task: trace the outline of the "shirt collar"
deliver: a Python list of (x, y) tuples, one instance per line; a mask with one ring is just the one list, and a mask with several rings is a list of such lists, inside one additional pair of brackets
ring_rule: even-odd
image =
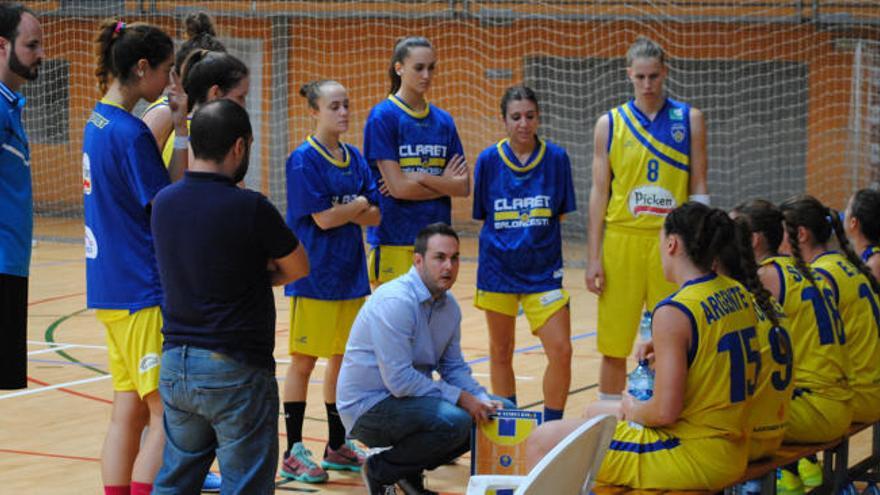
[[(420, 304), (430, 301), (433, 301), (433, 297), (421, 278), (415, 266), (412, 266), (406, 276), (410, 278), (417, 297)], [(436, 301), (439, 302), (444, 302), (446, 299), (446, 292)]]
[(0, 82), (0, 95), (2, 95), (4, 99), (6, 99), (9, 104), (15, 106), (20, 106), (23, 102), (24, 98), (23, 95), (12, 90), (2, 82)]
[(185, 172), (185, 176), (188, 180), (205, 181), (212, 181), (221, 182), (232, 183), (232, 178), (222, 174), (210, 172), (194, 171), (188, 170)]

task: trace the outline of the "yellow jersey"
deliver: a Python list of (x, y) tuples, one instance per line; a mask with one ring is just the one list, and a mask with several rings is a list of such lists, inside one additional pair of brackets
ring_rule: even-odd
[(744, 438), (748, 424), (745, 412), (748, 399), (755, 392), (761, 359), (757, 334), (758, 320), (750, 294), (741, 284), (730, 278), (711, 273), (686, 283), (677, 292), (658, 304), (657, 308), (667, 305), (675, 306), (688, 316), (692, 325), (692, 340), (687, 354), (689, 369), (687, 375), (683, 409), (677, 423), (662, 430), (682, 439), (720, 437), (736, 442)]
[(852, 395), (847, 379), (849, 369), (842, 341), (844, 336), (842, 323), (836, 305), (833, 292), (821, 275), (813, 270), (814, 286), (796, 266), (793, 258), (786, 256), (767, 257), (761, 264), (774, 267), (780, 279), (780, 294), (779, 301), (789, 321), (789, 331), (794, 347), (794, 375), (795, 387), (809, 389), (816, 395), (837, 400), (848, 400)]
[(633, 100), (610, 111), (608, 153), (611, 175), (610, 195), (605, 219), (606, 225), (643, 229), (660, 229), (666, 215), (676, 207), (687, 201), (690, 177), (690, 134), (689, 105), (668, 98), (653, 120), (648, 119), (635, 105)]
[[(176, 131), (172, 129), (163, 147), (162, 156), (163, 161), (167, 169), (168, 168), (173, 157), (174, 149), (174, 141), (176, 137)], [(187, 126), (189, 130), (191, 123), (191, 117), (187, 117)]]
[(757, 304), (754, 305), (758, 319), (757, 332), (757, 342), (761, 358), (761, 364), (757, 378), (756, 390), (749, 404), (749, 411), (751, 434), (752, 439), (782, 438), (789, 413), (793, 388), (794, 362), (793, 345), (789, 331), (790, 323), (778, 302), (772, 300), (779, 324), (774, 326), (772, 322)]
[(823, 276), (830, 284), (834, 294), (844, 326), (845, 336), (844, 346), (850, 366), (849, 383), (852, 388), (875, 387), (880, 386), (880, 314), (878, 296), (873, 290), (866, 276), (862, 273), (841, 253), (834, 251), (821, 254), (810, 265)]

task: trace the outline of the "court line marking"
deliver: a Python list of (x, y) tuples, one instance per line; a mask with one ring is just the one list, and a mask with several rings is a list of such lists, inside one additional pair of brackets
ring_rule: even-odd
[[(543, 345), (539, 343), (531, 346), (520, 348), (514, 350), (514, 354), (517, 354), (543, 348)], [(575, 341), (594, 336), (598, 333), (596, 331), (592, 331), (572, 336), (570, 339), (571, 341)], [(470, 365), (478, 364), (489, 361), (489, 356), (485, 356), (473, 360), (467, 361), (467, 364)]]
[[(49, 350), (53, 351), (58, 350), (62, 348), (80, 348), (97, 349), (106, 350), (107, 346), (103, 345), (85, 344), (80, 344), (57, 342), (36, 341), (28, 340), (27, 344), (31, 345), (54, 346), (59, 346)], [(42, 352), (49, 352), (47, 351), (39, 351)]]
[(67, 344), (65, 345), (61, 345), (57, 347), (52, 347), (44, 349), (33, 351), (28, 351), (27, 354), (29, 356), (47, 353), (51, 353), (59, 350), (71, 348), (76, 346)]
[[(2, 400), (39, 393), (52, 390), (66, 388), (70, 386), (88, 383), (110, 379), (110, 375), (102, 375), (99, 376), (52, 385), (48, 385), (38, 388), (9, 393), (0, 395), (0, 400)], [(31, 380), (39, 383), (37, 380), (29, 378)]]
[(7, 449), (0, 448), (0, 453), (4, 453), (35, 456), (42, 457), (58, 458), (62, 459), (87, 461), (94, 462), (100, 462), (100, 458), (77, 456), (72, 456), (68, 455), (47, 453), (30, 451)]
[(48, 302), (85, 295), (85, 292), (77, 292), (79, 293), (74, 293), (46, 298), (34, 301), (28, 303), (28, 306), (31, 306)]
[[(521, 376), (515, 375), (515, 379), (517, 380), (526, 381), (532, 381), (536, 378), (535, 377), (529, 376)], [(477, 377), (487, 378), (490, 377), (490, 373), (482, 373), (472, 372), (472, 376)]]

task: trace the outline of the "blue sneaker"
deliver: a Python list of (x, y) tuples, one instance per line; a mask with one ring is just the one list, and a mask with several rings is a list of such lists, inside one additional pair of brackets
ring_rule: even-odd
[(211, 493), (218, 493), (220, 490), (222, 480), (221, 476), (212, 472), (208, 472), (204, 480), (203, 485), (201, 491)]

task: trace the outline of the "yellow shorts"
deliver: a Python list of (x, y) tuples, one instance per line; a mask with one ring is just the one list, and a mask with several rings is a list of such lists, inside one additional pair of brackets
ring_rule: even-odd
[(604, 356), (624, 358), (630, 355), (644, 307), (650, 312), (663, 299), (675, 291), (677, 286), (664, 279), (659, 250), (659, 233), (655, 231), (641, 231), (637, 229), (623, 229), (609, 225), (605, 231), (603, 247), (603, 267), (605, 275), (605, 284), (598, 301), (598, 332), (597, 339), (598, 351)]
[(392, 280), (403, 274), (407, 273), (413, 264), (413, 260), (414, 246), (395, 246), (381, 245), (371, 249), (368, 256), (368, 265), (369, 279), (371, 283), (384, 283)]
[(517, 317), (519, 305), (521, 304), (530, 326), (532, 334), (536, 334), (551, 317), (561, 309), (568, 306), (570, 299), (570, 294), (564, 289), (556, 289), (546, 292), (526, 294), (504, 293), (477, 290), (475, 295), (474, 304), (478, 309), (491, 311), (513, 317)]
[(815, 443), (831, 441), (840, 437), (848, 431), (852, 418), (852, 410), (850, 406), (850, 401), (842, 401), (834, 400), (807, 392), (801, 393), (796, 392), (792, 400), (788, 424), (784, 439), (788, 443)]
[(109, 366), (115, 391), (136, 391), (141, 398), (158, 389), (162, 343), (163, 339), (161, 331), (163, 323), (160, 306), (153, 306), (132, 313), (128, 310), (116, 310), (100, 309), (96, 310), (96, 318), (105, 325), (109, 360)]
[(597, 477), (600, 483), (626, 486), (643, 489), (687, 489), (718, 490), (732, 483), (742, 475), (747, 466), (747, 447), (744, 442), (735, 442), (722, 438), (680, 439), (657, 429), (631, 426), (628, 421), (619, 421), (610, 447), (605, 456)]
[(347, 341), (352, 325), (361, 307), (365, 301), (364, 297), (345, 300), (323, 300), (301, 297), (291, 297), (291, 306), (289, 352), (327, 358), (333, 355), (340, 355), (344, 354)]
[(852, 422), (857, 423), (874, 423), (880, 420), (880, 389), (876, 386), (852, 386), (853, 398), (851, 399), (850, 406), (853, 412)]

